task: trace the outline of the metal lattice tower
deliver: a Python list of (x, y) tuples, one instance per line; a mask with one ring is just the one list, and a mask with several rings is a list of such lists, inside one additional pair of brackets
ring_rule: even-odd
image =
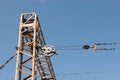
[(25, 13), (21, 14), (20, 23), (19, 35), (18, 42), (18, 46), (16, 48), (17, 52), (16, 52), (17, 54), (16, 65), (15, 80), (56, 80), (52, 65), (50, 60), (50, 56), (54, 54), (55, 52), (55, 51), (52, 46), (47, 46), (45, 42), (43, 34), (41, 28), (39, 20), (37, 14), (34, 12), (28, 12), (30, 13)]

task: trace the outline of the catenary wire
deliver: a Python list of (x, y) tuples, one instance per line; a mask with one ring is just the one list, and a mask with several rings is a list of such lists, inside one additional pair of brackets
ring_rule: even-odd
[(15, 54), (9, 58), (3, 65), (0, 65), (0, 69), (4, 68), (4, 67), (17, 55)]
[(68, 73), (60, 74), (56, 74), (56, 76), (60, 77), (61, 75), (61, 80), (63, 80), (65, 77), (70, 76), (82, 75), (86, 75), (99, 74), (119, 74), (120, 72), (120, 70), (115, 70), (117, 71), (109, 71), (97, 72), (88, 72), (78, 73), (74, 72), (76, 73)]
[[(68, 45), (66, 46), (55, 46), (56, 50), (82, 50), (92, 48), (94, 48), (89, 46), (90, 45)], [(116, 45), (120, 45), (120, 43), (97, 43), (93, 44), (99, 46), (101, 45), (105, 45), (104, 46), (108, 45), (109, 46)], [(96, 50), (107, 50), (105, 51), (112, 50), (120, 50), (120, 48), (110, 47), (112, 48), (96, 48)], [(16, 55), (15, 53), (14, 55), (9, 58), (3, 65), (0, 65), (0, 69), (1, 69), (11, 61)], [(87, 48), (82, 47), (84, 46), (87, 46)]]
[[(83, 50), (83, 49), (89, 49), (89, 48), (93, 48), (94, 45), (96, 45), (97, 46), (95, 50), (120, 50), (120, 48), (119, 47), (114, 47), (118, 45), (120, 45), (120, 43), (115, 43), (115, 42), (114, 43), (94, 43), (94, 45), (90, 46), (90, 45), (67, 45), (67, 46), (55, 46), (56, 50)], [(103, 46), (107, 46), (104, 49)], [(98, 46), (102, 46), (102, 47), (98, 47)], [(86, 47), (87, 46), (87, 48)], [(84, 47), (85, 46), (85, 47)], [(109, 46), (109, 47), (108, 47)], [(112, 46), (112, 47), (111, 47)]]

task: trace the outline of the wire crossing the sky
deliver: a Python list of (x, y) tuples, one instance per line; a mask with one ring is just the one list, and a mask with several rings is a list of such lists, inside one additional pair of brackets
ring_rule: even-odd
[(81, 73), (77, 72), (78, 73), (74, 72), (76, 73), (67, 73), (61, 74), (57, 74), (58, 78), (60, 75), (62, 78), (60, 79), (63, 79), (68, 76), (72, 76), (81, 75), (86, 75), (99, 74), (119, 74), (120, 72), (120, 70), (115, 70), (117, 71), (107, 71), (95, 72), (85, 72)]
[(8, 64), (16, 55), (15, 53), (14, 55), (9, 58), (4, 64), (0, 66), (0, 69), (4, 68), (4, 66)]
[(68, 73), (62, 74), (58, 74), (58, 76), (62, 75), (67, 76), (73, 75), (77, 75), (86, 74), (84, 75), (89, 74), (111, 74), (116, 73), (120, 73), (120, 70), (116, 70), (118, 71), (108, 71), (96, 72), (89, 72), (77, 73)]
[[(55, 48), (58, 50), (86, 50), (91, 49), (89, 48), (96, 50), (94, 51), (99, 50), (120, 50), (120, 47), (115, 47), (118, 45), (120, 45), (120, 43), (95, 43), (95, 44), (91, 46), (92, 45), (77, 45), (63, 46), (56, 46)], [(100, 48), (100, 46), (101, 46), (101, 47)], [(103, 47), (104, 47), (104, 48), (103, 49)]]
[[(120, 50), (120, 46), (119, 48), (120, 44), (120, 43), (95, 43), (95, 44), (91, 46), (89, 45), (76, 45), (62, 46), (55, 46), (56, 50), (83, 50), (94, 49), (95, 51), (99, 50), (103, 50), (107, 51), (112, 50)], [(13, 58), (17, 55), (15, 54), (9, 58), (3, 65), (0, 65), (0, 69), (4, 68), (12, 59), (15, 59)], [(104, 45), (105, 47), (104, 49), (103, 47)], [(118, 48), (115, 47), (118, 46)], [(101, 47), (99, 47), (100, 45)]]

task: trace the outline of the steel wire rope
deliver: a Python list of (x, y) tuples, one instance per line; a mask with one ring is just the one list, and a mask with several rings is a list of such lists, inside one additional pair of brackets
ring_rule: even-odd
[(55, 46), (55, 49), (58, 50), (83, 50), (82, 46), (84, 45), (64, 45), (62, 46)]
[(120, 73), (120, 70), (116, 71), (109, 71), (97, 72), (89, 72), (77, 73), (68, 73), (60, 74), (56, 74), (56, 76), (61, 76), (62, 78), (62, 79), (66, 77), (67, 76), (80, 75), (85, 75), (98, 74), (111, 74)]
[[(68, 45), (66, 46), (55, 46), (56, 50), (83, 50), (84, 49), (83, 46), (85, 45)], [(3, 65), (0, 65), (0, 69), (1, 69), (11, 61), (17, 54), (15, 54), (9, 58)], [(120, 45), (120, 43), (95, 43), (95, 45), (100, 45), (98, 46), (103, 45), (110, 45), (108, 46), (115, 45)], [(114, 48), (99, 48), (95, 50), (120, 50), (120, 48), (116, 48), (112, 47)], [(91, 46), (90, 48), (92, 48)]]
[(15, 54), (9, 58), (3, 65), (0, 65), (0, 69), (4, 68), (6, 65), (18, 54)]
[[(120, 45), (120, 43), (112, 42), (114, 43), (94, 43), (94, 44), (93, 46), (87, 45), (73, 45), (61, 46), (55, 46), (56, 50), (81, 50), (85, 49), (94, 48), (92, 47), (95, 45), (98, 46), (108, 46), (106, 47), (102, 48), (104, 47), (99, 47), (94, 50), (120, 50), (120, 48), (116, 48), (115, 46), (118, 45)], [(113, 46), (115, 47), (107, 47), (109, 46)], [(84, 46), (86, 47), (87, 46), (87, 48), (84, 48)]]

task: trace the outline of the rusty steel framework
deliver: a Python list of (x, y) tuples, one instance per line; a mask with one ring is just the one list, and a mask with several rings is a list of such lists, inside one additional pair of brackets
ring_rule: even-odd
[(52, 54), (56, 53), (56, 52), (53, 46), (47, 45), (46, 45), (43, 34), (41, 28), (39, 20), (37, 14), (34, 12), (30, 12), (26, 13), (22, 13), (21, 15), (20, 22), (19, 35), (18, 42), (18, 46), (16, 48), (16, 52), (17, 56), (16, 61), (16, 65), (15, 80), (56, 80), (56, 79), (51, 62), (50, 58)]

